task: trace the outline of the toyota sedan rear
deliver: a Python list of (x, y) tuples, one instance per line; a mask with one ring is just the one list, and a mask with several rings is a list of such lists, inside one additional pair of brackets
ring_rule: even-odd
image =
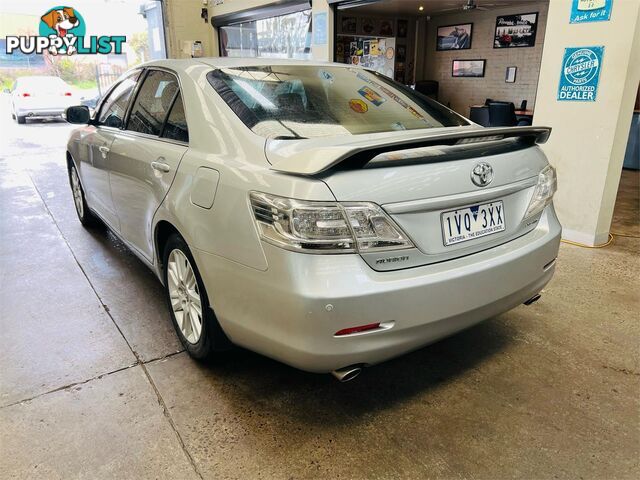
[(557, 177), (538, 144), (546, 141), (551, 130), (543, 127), (482, 128), (430, 99), (379, 74), (349, 65), (251, 59), (215, 59), (155, 61), (126, 73), (104, 97), (91, 118), (86, 106), (67, 109), (67, 120), (83, 125), (72, 133), (67, 152), (69, 175), (78, 216), (83, 224), (102, 221), (155, 272), (164, 285), (169, 312), (181, 342), (194, 358), (206, 358), (234, 343), (309, 372), (332, 372), (341, 380), (351, 379), (366, 367), (414, 350), (520, 305), (533, 302), (553, 275), (561, 231), (552, 203)]

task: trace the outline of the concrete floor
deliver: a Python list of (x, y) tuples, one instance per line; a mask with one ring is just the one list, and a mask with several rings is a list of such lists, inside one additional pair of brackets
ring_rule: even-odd
[[(163, 302), (159, 282), (107, 230), (83, 230), (76, 218), (64, 168), (64, 147), (70, 126), (62, 123), (35, 123), (19, 126), (11, 122), (4, 103), (0, 115), (0, 323), (0, 470), (3, 478), (539, 478), (638, 478), (640, 474), (640, 389), (639, 264), (640, 238), (620, 237), (608, 248), (592, 250), (562, 245), (556, 276), (538, 304), (523, 306), (430, 347), (365, 371), (355, 382), (341, 385), (329, 376), (306, 374), (241, 349), (211, 365), (199, 365), (181, 351)], [(629, 188), (627, 219), (638, 224), (638, 189)]]

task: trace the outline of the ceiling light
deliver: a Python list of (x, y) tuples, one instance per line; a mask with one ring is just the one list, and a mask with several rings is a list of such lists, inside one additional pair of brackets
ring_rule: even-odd
[(419, 6), (419, 11), (423, 11), (424, 9), (424, 7), (423, 6)]

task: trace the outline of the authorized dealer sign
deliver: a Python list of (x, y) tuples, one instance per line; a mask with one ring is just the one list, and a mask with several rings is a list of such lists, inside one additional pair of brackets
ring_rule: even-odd
[(594, 46), (592, 47), (578, 47), (566, 48), (564, 54), (561, 74), (557, 97), (558, 101), (596, 101), (598, 85), (602, 63), (604, 50), (604, 46)]

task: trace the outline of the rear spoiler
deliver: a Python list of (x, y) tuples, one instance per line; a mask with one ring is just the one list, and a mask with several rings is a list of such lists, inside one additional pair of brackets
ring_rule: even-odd
[(443, 128), (417, 139), (415, 131), (403, 131), (396, 135), (365, 135), (366, 140), (361, 140), (356, 137), (322, 138), (306, 140), (271, 140), (266, 143), (265, 152), (273, 170), (300, 175), (315, 175), (333, 168), (369, 168), (403, 164), (432, 162), (455, 158), (463, 158), (469, 155), (494, 154), (488, 152), (489, 147), (505, 149), (503, 140), (517, 139), (519, 148), (545, 143), (551, 134), (551, 127), (504, 127), (486, 128), (471, 126), (472, 127)]

